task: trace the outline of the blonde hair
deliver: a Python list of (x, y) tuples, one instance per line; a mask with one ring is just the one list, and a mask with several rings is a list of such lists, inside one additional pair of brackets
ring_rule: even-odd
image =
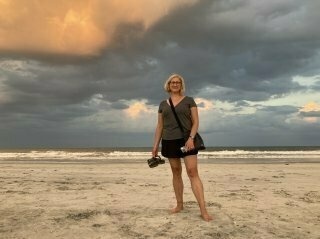
[(166, 92), (170, 93), (170, 83), (172, 79), (177, 78), (181, 81), (181, 89), (180, 93), (184, 93), (185, 91), (185, 84), (184, 80), (182, 76), (178, 74), (174, 74), (170, 75), (168, 79), (166, 81), (164, 85), (164, 88)]

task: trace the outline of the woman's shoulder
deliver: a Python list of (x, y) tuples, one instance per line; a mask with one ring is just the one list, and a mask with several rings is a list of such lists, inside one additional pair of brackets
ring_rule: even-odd
[(160, 104), (161, 105), (167, 102), (167, 99), (165, 99), (161, 101)]
[(189, 105), (190, 109), (192, 107), (196, 107), (197, 106), (195, 101), (193, 97), (187, 96), (186, 95), (184, 101), (185, 99), (185, 104)]
[(166, 98), (165, 100), (162, 100), (159, 105), (160, 107), (164, 106), (167, 102)]
[(194, 101), (194, 98), (189, 96), (185, 96), (185, 100), (188, 101)]

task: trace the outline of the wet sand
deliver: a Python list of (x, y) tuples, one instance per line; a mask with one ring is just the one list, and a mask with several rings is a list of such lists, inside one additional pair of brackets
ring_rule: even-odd
[(268, 164), (225, 164), (199, 163), (199, 171), (204, 185), (207, 207), (214, 220), (208, 223), (201, 219), (199, 209), (190, 187), (189, 180), (184, 169), (183, 174), (185, 186), (184, 196), (185, 208), (181, 213), (171, 215), (168, 210), (176, 204), (171, 181), (171, 173), (168, 163), (152, 169), (148, 168), (147, 163), (89, 163), (35, 163), (14, 161), (0, 163), (0, 238), (241, 238), (245, 239), (252, 238), (320, 238), (320, 163)]

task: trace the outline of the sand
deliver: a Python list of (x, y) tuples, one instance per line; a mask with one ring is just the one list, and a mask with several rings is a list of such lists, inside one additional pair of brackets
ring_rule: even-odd
[(320, 238), (320, 164), (305, 164), (301, 163), (289, 164), (221, 164), (199, 163), (199, 171), (204, 185), (207, 207), (214, 220), (208, 223), (201, 219), (199, 209), (190, 187), (190, 183), (184, 169), (183, 174), (185, 185), (184, 198), (186, 207), (181, 213), (170, 215), (168, 210), (176, 204), (172, 186), (170, 169), (168, 163), (152, 169), (148, 168), (147, 163), (124, 163), (120, 164), (96, 163), (34, 163), (33, 162), (0, 162), (0, 238), (144, 238), (296, 238)]

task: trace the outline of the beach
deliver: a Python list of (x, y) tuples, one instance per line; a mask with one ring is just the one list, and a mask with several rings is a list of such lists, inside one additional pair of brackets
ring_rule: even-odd
[(320, 238), (320, 163), (236, 163), (220, 164), (199, 162), (199, 173), (204, 185), (206, 203), (210, 214), (215, 218), (212, 222), (206, 222), (201, 219), (198, 206), (191, 189), (189, 180), (184, 168), (183, 172), (184, 184), (184, 197), (185, 207), (183, 211), (177, 214), (170, 214), (168, 210), (176, 205), (171, 179), (169, 163), (150, 169), (145, 162), (130, 163), (82, 162), (37, 162), (12, 160), (0, 162), (0, 238), (241, 238), (245, 239), (252, 238)]

